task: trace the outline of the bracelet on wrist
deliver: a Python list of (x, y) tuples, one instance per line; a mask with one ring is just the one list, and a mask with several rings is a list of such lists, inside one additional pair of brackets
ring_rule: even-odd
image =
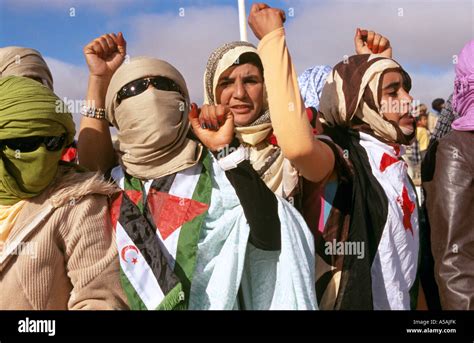
[(81, 114), (86, 117), (90, 118), (99, 119), (105, 119), (106, 112), (105, 109), (101, 108), (97, 108), (84, 106), (81, 109)]

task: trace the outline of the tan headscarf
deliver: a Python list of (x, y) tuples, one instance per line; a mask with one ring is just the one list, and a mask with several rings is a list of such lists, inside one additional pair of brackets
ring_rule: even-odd
[[(236, 137), (245, 146), (249, 147), (250, 151), (250, 162), (259, 175), (269, 188), (275, 193), (286, 198), (293, 193), (298, 183), (298, 173), (284, 157), (279, 147), (271, 145), (267, 140), (273, 131), (268, 110), (266, 91), (264, 91), (264, 109), (261, 116), (255, 121), (247, 126), (235, 128)], [(219, 102), (215, 98), (218, 81), (223, 72), (236, 63), (241, 56), (246, 53), (254, 53), (258, 58), (258, 53), (256, 47), (249, 43), (239, 41), (225, 44), (214, 51), (209, 58), (204, 76), (204, 87), (205, 91), (204, 98), (205, 103), (213, 105)]]
[(414, 138), (415, 132), (405, 135), (397, 123), (385, 119), (381, 110), (381, 87), (382, 75), (388, 71), (399, 71), (403, 74), (404, 86), (408, 92), (411, 87), (411, 81), (409, 76), (398, 63), (391, 59), (369, 54), (351, 56), (348, 60), (337, 64), (328, 77), (322, 93), (319, 109), (323, 119), (331, 126), (351, 127), (359, 129), (390, 143), (407, 144)]
[[(125, 63), (117, 70), (113, 76), (106, 95), (106, 104), (107, 120), (118, 129), (118, 149), (121, 164), (129, 175), (142, 179), (154, 179), (180, 171), (195, 165), (199, 161), (203, 146), (187, 137), (190, 126), (187, 116), (190, 104), (189, 96), (185, 80), (176, 68), (164, 61), (147, 57), (136, 57)], [(130, 82), (148, 76), (164, 76), (174, 81), (180, 87), (182, 94), (170, 91), (164, 91), (151, 87), (141, 94), (125, 99), (119, 104), (117, 100), (117, 93), (125, 85)]]
[(0, 77), (13, 76), (20, 76), (41, 79), (43, 84), (52, 90), (53, 90), (53, 79), (50, 70), (40, 53), (36, 50), (28, 48), (18, 47), (11, 46), (13, 47), (8, 47), (0, 48)]

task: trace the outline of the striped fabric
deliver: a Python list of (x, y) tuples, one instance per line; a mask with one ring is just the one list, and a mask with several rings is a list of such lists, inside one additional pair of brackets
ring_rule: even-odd
[(111, 208), (111, 215), (116, 234), (116, 238), (120, 259), (122, 283), (132, 309), (186, 309), (188, 300), (192, 275), (196, 261), (198, 239), (201, 226), (209, 205), (211, 190), (211, 184), (209, 172), (209, 155), (202, 162), (183, 171), (145, 182), (126, 174), (120, 166), (112, 170), (112, 177), (123, 191), (113, 201)]

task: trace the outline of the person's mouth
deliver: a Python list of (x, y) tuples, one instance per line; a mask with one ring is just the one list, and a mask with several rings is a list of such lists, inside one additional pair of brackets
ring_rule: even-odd
[(399, 126), (402, 131), (405, 135), (409, 135), (413, 133), (415, 129), (415, 125), (414, 124), (415, 120), (413, 116), (409, 113), (402, 116), (399, 121)]
[(252, 111), (252, 106), (247, 104), (240, 104), (238, 105), (234, 105), (230, 107), (233, 113), (238, 114), (246, 114)]
[(415, 120), (413, 116), (409, 113), (402, 116), (399, 121), (399, 125), (402, 126), (408, 126), (413, 125), (413, 124)]

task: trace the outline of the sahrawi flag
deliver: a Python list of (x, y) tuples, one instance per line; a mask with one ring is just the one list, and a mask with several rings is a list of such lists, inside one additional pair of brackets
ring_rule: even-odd
[(143, 183), (138, 179), (124, 173), (120, 166), (112, 170), (112, 177), (123, 191), (112, 201), (111, 216), (116, 235), (116, 239), (120, 262), (122, 284), (132, 309), (154, 310), (159, 309), (186, 309), (188, 301), (190, 286), (197, 256), (197, 244), (202, 223), (209, 207), (211, 192), (211, 182), (209, 172), (209, 156), (201, 162), (181, 172)]

